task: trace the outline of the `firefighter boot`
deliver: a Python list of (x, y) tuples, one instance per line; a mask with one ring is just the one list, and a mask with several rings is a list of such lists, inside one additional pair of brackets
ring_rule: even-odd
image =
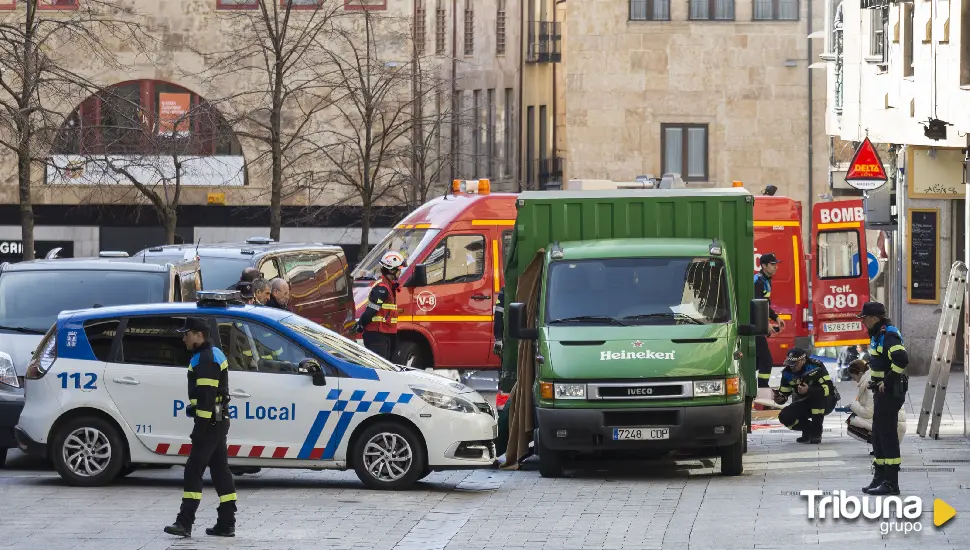
[(871, 490), (875, 489), (881, 485), (885, 479), (885, 465), (875, 464), (874, 467), (874, 476), (872, 480), (868, 486), (862, 488), (862, 492), (869, 494)]
[(175, 523), (164, 528), (164, 532), (168, 534), (177, 536), (182, 537), (191, 537), (191, 526), (186, 527), (177, 521)]
[(869, 490), (867, 493), (874, 496), (899, 495), (900, 491), (898, 483), (898, 479), (899, 465), (887, 465), (885, 470), (886, 474), (884, 481), (879, 486)]
[(211, 528), (206, 528), (206, 534), (211, 536), (230, 537), (235, 537), (235, 523), (236, 501), (228, 501), (220, 504), (217, 509), (218, 517), (216, 524)]

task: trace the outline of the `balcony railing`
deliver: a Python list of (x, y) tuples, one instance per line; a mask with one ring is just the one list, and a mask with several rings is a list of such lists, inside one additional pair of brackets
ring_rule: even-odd
[(532, 63), (555, 63), (561, 61), (561, 49), (562, 35), (560, 22), (536, 21), (530, 21), (528, 25), (526, 61)]

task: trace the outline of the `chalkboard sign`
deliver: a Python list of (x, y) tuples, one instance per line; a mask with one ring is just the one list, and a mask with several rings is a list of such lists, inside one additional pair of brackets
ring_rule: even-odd
[(909, 222), (907, 256), (904, 260), (907, 264), (907, 302), (912, 303), (938, 304), (940, 287), (939, 274), (939, 208), (919, 209), (907, 209), (907, 218)]

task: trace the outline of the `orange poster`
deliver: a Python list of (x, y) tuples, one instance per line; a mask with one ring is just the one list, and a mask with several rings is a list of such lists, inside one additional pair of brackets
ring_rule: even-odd
[(189, 135), (190, 131), (190, 117), (186, 116), (190, 109), (191, 95), (183, 93), (160, 93), (158, 101), (159, 109), (159, 135), (171, 136), (176, 134), (181, 137)]

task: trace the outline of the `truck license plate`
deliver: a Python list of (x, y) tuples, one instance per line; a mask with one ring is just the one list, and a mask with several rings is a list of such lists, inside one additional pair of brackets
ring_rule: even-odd
[(613, 440), (662, 440), (669, 439), (669, 428), (614, 428), (613, 433)]
[(855, 332), (863, 330), (861, 322), (838, 322), (834, 323), (823, 323), (823, 332), (829, 333), (846, 332)]

